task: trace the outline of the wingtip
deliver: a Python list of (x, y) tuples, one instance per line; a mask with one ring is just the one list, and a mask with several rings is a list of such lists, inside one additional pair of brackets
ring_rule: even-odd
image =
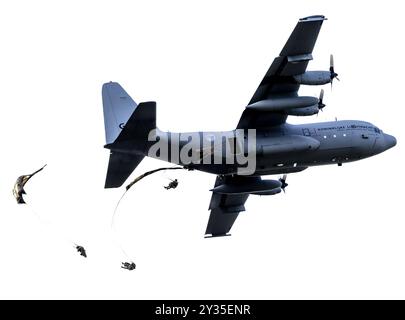
[(206, 233), (204, 237), (206, 239), (213, 238), (224, 237), (228, 237), (232, 235), (228, 233), (220, 234), (214, 234)]
[(327, 18), (323, 15), (313, 15), (311, 16), (310, 16), (299, 19), (300, 22), (319, 21), (327, 20)]

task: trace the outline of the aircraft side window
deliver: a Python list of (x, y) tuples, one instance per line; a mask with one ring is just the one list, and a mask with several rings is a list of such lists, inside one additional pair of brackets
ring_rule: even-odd
[(304, 136), (310, 136), (311, 134), (310, 135), (310, 130), (307, 128), (303, 129), (302, 129)]

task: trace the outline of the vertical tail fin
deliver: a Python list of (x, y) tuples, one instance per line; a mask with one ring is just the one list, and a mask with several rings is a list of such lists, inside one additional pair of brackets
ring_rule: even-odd
[(120, 187), (142, 160), (147, 152), (148, 140), (148, 136), (150, 131), (156, 128), (156, 102), (147, 102), (137, 105), (121, 86), (117, 83), (110, 82), (103, 85), (102, 91), (106, 141), (107, 143), (105, 147), (111, 150), (110, 157), (105, 185), (105, 188), (113, 188)]
[(113, 143), (120, 133), (124, 126), (127, 121), (138, 105), (135, 102), (119, 84), (114, 82), (104, 83), (102, 90), (103, 106), (106, 142), (108, 144)]

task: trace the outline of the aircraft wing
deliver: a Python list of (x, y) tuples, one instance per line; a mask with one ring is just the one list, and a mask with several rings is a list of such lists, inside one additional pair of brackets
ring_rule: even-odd
[[(322, 23), (326, 18), (323, 16), (311, 16), (299, 20), (296, 26), (285, 45), (281, 51), (279, 56), (275, 58), (249, 103), (249, 105), (263, 100), (275, 98), (278, 99), (296, 97), (300, 85), (295, 81), (293, 76), (303, 74), (306, 70), (309, 61), (312, 60), (312, 52), (318, 36)], [(255, 128), (278, 125), (285, 122), (287, 116), (278, 111), (268, 112), (265, 114), (256, 110), (250, 110), (247, 108), (244, 112), (238, 124), (238, 129)]]
[[(240, 211), (245, 211), (244, 205), (246, 201), (250, 194), (238, 194), (232, 195), (213, 193), (212, 196), (209, 208), (211, 212), (209, 220), (206, 231), (206, 234), (211, 234), (213, 237), (218, 236), (225, 236), (229, 232), (238, 216)], [(220, 177), (216, 177), (215, 188), (223, 183)]]

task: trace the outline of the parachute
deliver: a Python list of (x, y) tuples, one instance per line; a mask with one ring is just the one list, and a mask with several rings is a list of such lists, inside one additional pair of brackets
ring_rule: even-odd
[[(24, 189), (27, 182), (35, 175), (41, 171), (46, 167), (46, 163), (45, 165), (36, 171), (31, 174), (25, 175), (18, 177), (14, 185), (12, 192), (18, 204), (26, 204), (23, 195), (27, 194)], [(146, 172), (137, 177), (131, 182), (127, 185), (124, 192), (118, 202), (116, 206), (112, 218), (111, 223), (111, 227), (114, 231), (114, 219), (116, 215), (117, 210), (121, 201), (127, 192), (138, 182), (144, 178), (150, 175), (160, 171), (172, 170), (187, 169), (187, 168), (179, 166), (175, 166), (171, 167), (163, 167)], [(127, 258), (129, 262), (121, 262), (121, 268), (131, 271), (136, 269), (136, 265), (128, 256), (124, 250), (121, 245), (119, 245), (122, 251)], [(69, 239), (68, 242), (73, 243), (74, 247), (77, 251), (82, 257), (87, 258), (87, 253), (84, 247), (75, 243)], [(178, 181), (179, 180), (175, 179), (170, 181), (169, 185), (164, 187), (167, 190), (171, 189), (175, 189), (178, 185)], [(40, 222), (44, 223), (40, 216), (29, 206), (31, 210), (38, 218)], [(57, 233), (60, 235), (63, 233), (59, 232)]]
[[(12, 192), (18, 204), (25, 204), (29, 205), (30, 210), (38, 219), (43, 225), (47, 225), (49, 228), (51, 223), (48, 221), (44, 221), (38, 213), (32, 207), (32, 206), (26, 203), (23, 197), (26, 193), (24, 189), (27, 182), (35, 175), (41, 171), (46, 167), (46, 163), (44, 166), (31, 174), (25, 175), (18, 177), (14, 185)], [(58, 230), (57, 234), (66, 241), (74, 244), (74, 246), (81, 256), (87, 257), (86, 251), (83, 246), (76, 245), (68, 237), (62, 236), (63, 234), (62, 230)]]
[(28, 175), (23, 175), (17, 178), (13, 188), (13, 194), (18, 204), (24, 204), (26, 203), (23, 197), (24, 193), (25, 195), (26, 193), (24, 189), (25, 184), (35, 175), (39, 172), (43, 170), (45, 168), (46, 164), (44, 166), (33, 173)]
[(183, 167), (179, 167), (175, 166), (176, 167), (164, 167), (156, 169), (149, 171), (146, 172), (136, 178), (130, 183), (126, 186), (126, 189), (117, 203), (117, 204), (114, 211), (111, 223), (111, 227), (113, 227), (114, 223), (115, 216), (120, 203), (124, 197), (125, 195), (132, 186), (144, 178), (154, 173), (165, 170), (172, 170), (187, 169)]
[(128, 191), (134, 184), (138, 182), (142, 179), (149, 175), (150, 175), (159, 171), (167, 170), (171, 170), (186, 169), (183, 167), (164, 167), (156, 169), (146, 172), (143, 174), (139, 176), (135, 179), (129, 184), (126, 187), (126, 191)]
[[(127, 185), (125, 190), (121, 197), (118, 201), (116, 205), (112, 216), (111, 223), (111, 229), (115, 235), (114, 227), (116, 215), (120, 204), (122, 200), (129, 190), (132, 187), (138, 182), (144, 178), (152, 174), (160, 171), (186, 169), (186, 168), (179, 166), (175, 166), (173, 167), (163, 167), (146, 172), (137, 177), (131, 182)], [(131, 262), (123, 262), (121, 268), (129, 270), (135, 270), (135, 263)], [(178, 184), (177, 178), (176, 180), (172, 180), (169, 186), (165, 187), (167, 190), (172, 188), (176, 188)], [(130, 258), (126, 252), (121, 244), (120, 245), (117, 240), (117, 244), (121, 250), (124, 255), (130, 260)], [(169, 187), (171, 183), (172, 187)]]
[[(144, 178), (154, 173), (165, 170), (172, 170), (187, 169), (183, 167), (174, 166), (176, 167), (164, 167), (156, 169), (149, 171), (146, 172), (136, 178), (130, 183), (126, 186), (126, 190), (125, 191), (117, 203), (117, 204), (114, 211), (111, 223), (111, 227), (113, 227), (114, 223), (115, 216), (120, 203), (124, 197), (125, 195), (131, 187)], [(178, 183), (177, 181), (176, 188)]]

